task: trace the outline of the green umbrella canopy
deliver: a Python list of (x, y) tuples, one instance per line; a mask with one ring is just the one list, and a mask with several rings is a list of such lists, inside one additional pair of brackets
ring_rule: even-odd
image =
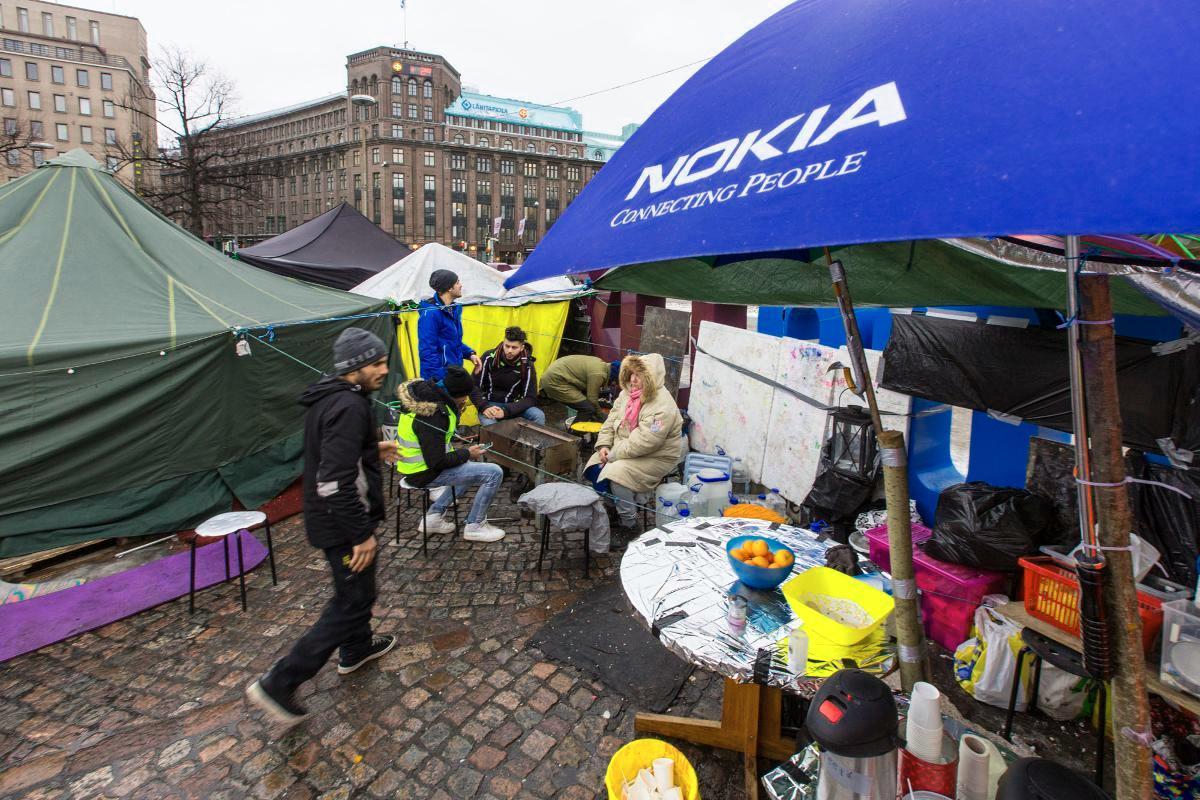
[[(324, 370), (329, 367), (332, 339), (351, 323), (386, 333), (385, 319), (336, 319), (385, 309), (380, 301), (280, 277), (228, 259), (154, 211), (81, 150), (75, 150), (0, 188), (0, 315), (5, 321), (0, 339), (0, 557), (86, 539), (184, 528), (237, 498), (248, 506), (259, 505), (298, 475), (298, 449), (303, 413), (295, 398), (317, 375), (294, 359)], [(273, 343), (288, 356), (251, 339), (251, 357), (235, 355), (236, 329), (277, 326)]]
[[(1051, 269), (1033, 269), (1012, 265), (940, 240), (867, 244), (832, 249), (832, 255), (844, 263), (856, 306), (911, 307), (985, 305), (1065, 309), (1066, 286), (1062, 272)], [(835, 306), (828, 270), (820, 253), (811, 252), (811, 262), (798, 257), (771, 257), (768, 253), (737, 259), (687, 259), (634, 265), (611, 270), (596, 282), (597, 288), (717, 303), (787, 306)], [(1165, 315), (1165, 311), (1122, 278), (1113, 284), (1114, 309), (1120, 314)]]

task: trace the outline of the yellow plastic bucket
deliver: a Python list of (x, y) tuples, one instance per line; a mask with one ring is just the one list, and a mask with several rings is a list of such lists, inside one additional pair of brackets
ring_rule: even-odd
[(825, 567), (813, 567), (784, 583), (781, 589), (792, 610), (803, 620), (807, 630), (840, 645), (854, 645), (879, 628), (894, 609), (894, 600), (882, 591), (833, 569)]
[(684, 800), (700, 800), (697, 777), (693, 767), (687, 759), (677, 748), (661, 740), (645, 738), (631, 741), (618, 750), (613, 756), (606, 770), (605, 781), (609, 800), (623, 800), (623, 780), (633, 780), (641, 769), (652, 770), (653, 760), (661, 758), (671, 758), (675, 761), (674, 774), (675, 785), (681, 788)]

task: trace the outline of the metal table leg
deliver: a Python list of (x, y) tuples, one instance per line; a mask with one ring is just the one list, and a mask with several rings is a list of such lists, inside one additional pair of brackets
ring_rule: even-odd
[(193, 535), (190, 548), (190, 571), (189, 594), (189, 613), (194, 614), (195, 575), (196, 565), (196, 536)]
[(277, 585), (277, 579), (275, 561), (273, 551), (273, 544), (270, 524), (268, 519), (265, 524), (269, 560), (271, 571), (272, 585)]
[(241, 598), (241, 603), (243, 612), (247, 611), (247, 602), (244, 567), (241, 531), (239, 531), (235, 534), (238, 559), (240, 592)]

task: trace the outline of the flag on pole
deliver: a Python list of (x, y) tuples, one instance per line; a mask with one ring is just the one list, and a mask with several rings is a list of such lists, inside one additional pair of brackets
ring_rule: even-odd
[(493, 236), (499, 236), (503, 219), (502, 215), (494, 218), (493, 225)]
[(517, 236), (518, 238), (522, 238), (526, 227), (527, 218), (523, 217), (518, 221)]

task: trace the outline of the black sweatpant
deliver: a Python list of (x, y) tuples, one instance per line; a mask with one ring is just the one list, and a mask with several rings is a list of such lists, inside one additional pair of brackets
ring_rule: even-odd
[(376, 564), (375, 560), (359, 573), (352, 572), (348, 565), (353, 548), (347, 545), (324, 550), (332, 572), (334, 594), (313, 626), (273, 668), (263, 680), (264, 687), (272, 696), (288, 698), (296, 688), (316, 675), (336, 649), (340, 649), (345, 661), (353, 662), (369, 648), (372, 637), (370, 622), (376, 594)]
[(577, 403), (565, 403), (568, 407), (577, 411), (576, 422), (598, 422), (603, 421), (598, 411), (597, 406), (585, 398), (584, 400)]

